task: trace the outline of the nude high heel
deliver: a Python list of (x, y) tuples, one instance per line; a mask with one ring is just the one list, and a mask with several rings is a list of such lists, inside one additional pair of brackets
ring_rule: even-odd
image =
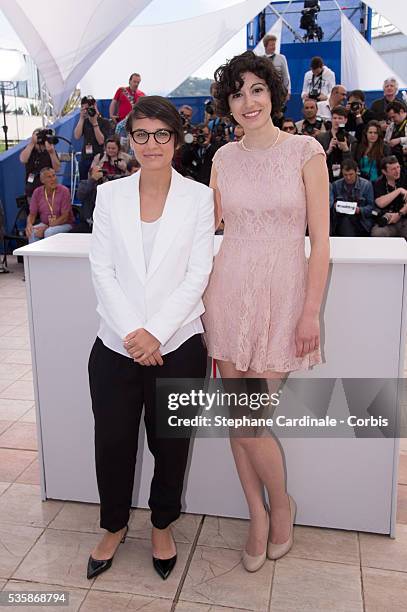
[[(253, 556), (249, 555), (245, 549), (242, 554), (242, 563), (245, 569), (249, 572), (255, 572), (259, 570), (264, 564), (266, 560), (267, 556), (267, 546), (265, 551), (259, 555)], [(265, 507), (267, 515), (267, 520), (270, 521), (269, 516), (268, 509)]]
[(288, 494), (289, 500), (290, 511), (291, 521), (291, 526), (290, 533), (289, 537), (287, 541), (281, 544), (273, 544), (269, 539), (267, 547), (267, 557), (272, 560), (275, 560), (283, 556), (288, 553), (291, 548), (293, 544), (294, 525), (296, 513), (297, 508), (296, 503), (292, 497)]

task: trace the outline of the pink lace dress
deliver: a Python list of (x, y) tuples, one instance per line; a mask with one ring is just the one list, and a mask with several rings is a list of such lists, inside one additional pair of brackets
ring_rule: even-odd
[(209, 283), (203, 298), (206, 310), (202, 316), (209, 356), (234, 363), (237, 369), (244, 371), (251, 369), (259, 373), (269, 370), (285, 372), (308, 368), (322, 362), (320, 348), (302, 358), (296, 358), (295, 329), (303, 308), (306, 287), (307, 265), (304, 248), (306, 224), (306, 200), (302, 172), (303, 165), (314, 155), (325, 155), (323, 148), (314, 138), (302, 135), (289, 137), (275, 146), (263, 151), (245, 151), (239, 143), (229, 143), (218, 150), (213, 159), (217, 173), (217, 182), (221, 197), (225, 231), (220, 251), (216, 257)]

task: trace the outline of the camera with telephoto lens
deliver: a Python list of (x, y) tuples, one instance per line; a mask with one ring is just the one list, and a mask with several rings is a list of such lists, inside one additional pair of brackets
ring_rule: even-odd
[(341, 124), (338, 129), (337, 131), (336, 138), (338, 141), (339, 142), (345, 142), (346, 140), (346, 135), (345, 124)]
[(323, 120), (319, 117), (318, 116), (315, 122), (316, 123), (311, 123), (306, 120), (304, 120), (302, 130), (302, 132), (309, 135), (313, 135), (313, 134), (315, 130), (319, 130), (321, 129), (323, 124)]
[(382, 210), (372, 210), (371, 214), (374, 221), (379, 227), (385, 227), (389, 222), (385, 215), (389, 212), (384, 210), (380, 209)]
[(213, 104), (213, 102), (211, 99), (207, 99), (204, 103), (205, 112), (209, 115), (212, 116), (215, 112)]
[(362, 105), (360, 102), (356, 101), (351, 103), (350, 104), (350, 108), (352, 113), (356, 113), (360, 112)]
[(199, 129), (196, 133), (196, 142), (198, 145), (202, 145), (204, 144), (206, 140), (206, 136), (202, 129)]
[(52, 145), (58, 144), (59, 140), (58, 139), (55, 135), (54, 130), (50, 128), (44, 128), (46, 129), (39, 130), (37, 133), (37, 144), (42, 145), (44, 145), (46, 141), (50, 144), (54, 144)]
[(89, 117), (93, 117), (95, 116), (97, 112), (95, 107), (96, 103), (96, 99), (92, 96), (84, 96), (81, 101), (81, 105), (88, 104), (87, 113)]

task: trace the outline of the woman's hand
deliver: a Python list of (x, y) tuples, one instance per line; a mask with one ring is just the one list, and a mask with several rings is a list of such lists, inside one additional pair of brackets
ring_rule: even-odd
[(296, 353), (296, 357), (303, 357), (308, 354), (319, 348), (320, 342), (320, 328), (319, 317), (316, 315), (308, 315), (303, 313), (298, 322), (295, 332)]
[(162, 366), (163, 364), (163, 360), (161, 354), (159, 350), (157, 350), (148, 358), (144, 360), (134, 360), (139, 364), (144, 366), (148, 366), (152, 365), (154, 366), (158, 365)]
[[(160, 347), (160, 341), (143, 328), (141, 328), (129, 334), (124, 338), (124, 347), (132, 358), (136, 361), (140, 363), (143, 361), (147, 361)], [(152, 362), (147, 365), (157, 365)]]

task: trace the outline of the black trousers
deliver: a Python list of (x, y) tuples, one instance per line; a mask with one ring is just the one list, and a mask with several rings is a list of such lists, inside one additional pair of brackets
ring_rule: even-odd
[(143, 406), (148, 446), (155, 459), (155, 468), (150, 490), (149, 505), (152, 511), (151, 522), (157, 528), (163, 529), (180, 516), (182, 490), (190, 443), (189, 438), (159, 438), (156, 434), (156, 407), (155, 396), (156, 378), (204, 378), (206, 373), (207, 353), (200, 334), (191, 337), (176, 350), (163, 356), (164, 366), (142, 366), (131, 359), (107, 348), (98, 337), (95, 341), (89, 359), (88, 370), (95, 426), (95, 453), (97, 481), (100, 498), (100, 527), (115, 533), (128, 523), (131, 504), (137, 453), (139, 428)]

